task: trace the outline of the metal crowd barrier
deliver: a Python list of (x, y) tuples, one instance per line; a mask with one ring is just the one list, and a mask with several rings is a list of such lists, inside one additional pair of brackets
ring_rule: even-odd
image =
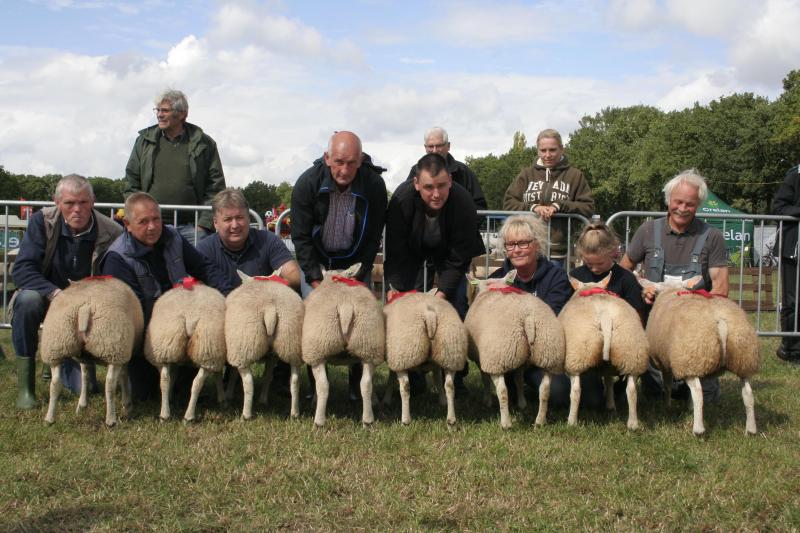
[[(794, 294), (795, 314), (793, 331), (782, 332), (780, 324), (780, 311), (784, 304), (783, 291), (783, 229), (786, 224), (800, 225), (799, 219), (784, 216), (735, 214), (703, 214), (700, 218), (706, 220), (722, 220), (722, 233), (735, 232), (740, 236), (738, 247), (733, 253), (738, 258), (729, 266), (730, 280), (730, 297), (747, 310), (754, 313), (756, 328), (760, 336), (773, 337), (799, 337), (798, 322), (800, 294)], [(14, 259), (14, 251), (9, 249), (10, 231), (15, 230), (9, 223), (9, 215), (23, 206), (41, 207), (53, 205), (53, 202), (31, 201), (0, 201), (0, 214), (5, 215), (0, 223), (2, 252), (2, 311), (0, 328), (10, 328), (7, 318), (7, 307), (10, 296), (11, 279), (8, 266)], [(504, 219), (520, 212), (481, 210), (481, 234), (484, 240), (485, 253), (473, 261), (473, 267), (480, 271), (478, 277), (485, 277), (502, 261), (503, 253), (496, 245), (497, 233)], [(645, 220), (665, 216), (666, 212), (621, 211), (612, 215), (605, 222), (616, 230), (626, 248), (636, 228)], [(573, 245), (581, 230), (590, 220), (580, 215), (568, 214), (556, 214), (554, 219), (567, 219), (566, 240), (569, 244), (565, 256), (553, 256), (549, 245), (551, 228), (548, 223), (548, 247), (546, 251), (548, 258), (562, 260), (567, 267), (574, 263)], [(195, 227), (201, 211), (211, 210), (209, 206), (188, 206), (162, 205), (162, 210), (173, 211), (172, 222), (177, 223), (179, 211), (193, 211), (195, 215)], [(116, 210), (124, 206), (120, 203), (96, 203), (96, 208), (112, 217)], [(291, 212), (287, 209), (276, 219), (274, 232), (280, 236), (285, 221)], [(264, 228), (263, 219), (251, 209), (252, 225), (259, 229)], [(800, 288), (800, 269), (786, 269), (794, 275), (795, 287)], [(754, 227), (751, 235), (747, 230), (750, 223)], [(790, 256), (797, 257), (797, 250), (793, 250)]]
[[(0, 200), (0, 230), (2, 234), (0, 241), (2, 248), (0, 255), (0, 276), (2, 295), (2, 313), (0, 313), (0, 329), (7, 329), (11, 327), (8, 318), (8, 304), (11, 294), (12, 279), (10, 273), (12, 267), (27, 224), (26, 219), (24, 226), (12, 226), (10, 215), (21, 212), (24, 207), (38, 208), (56, 205), (51, 201), (12, 201)], [(162, 212), (173, 211), (171, 223), (177, 225), (178, 211), (194, 211), (194, 222), (195, 228), (194, 245), (197, 241), (197, 224), (201, 211), (211, 211), (211, 206), (196, 206), (168, 205), (160, 205)], [(98, 203), (94, 205), (97, 210), (113, 219), (116, 211), (125, 207), (123, 203)], [(251, 225), (255, 225), (259, 229), (263, 229), (264, 225), (263, 220), (254, 210), (250, 209)], [(9, 243), (14, 244), (13, 239), (19, 239), (16, 247), (10, 250)], [(169, 217), (165, 217), (164, 222), (170, 224)], [(18, 234), (12, 237), (10, 234), (11, 230)]]
[[(783, 235), (785, 225), (800, 226), (800, 221), (794, 217), (770, 215), (730, 214), (704, 214), (697, 217), (706, 221), (721, 220), (722, 224), (721, 230), (724, 236), (734, 236), (738, 243), (736, 248), (729, 248), (729, 298), (735, 301), (747, 311), (754, 313), (756, 330), (761, 337), (798, 337), (798, 289), (794, 295), (794, 318), (793, 331), (781, 331), (780, 312), (784, 305), (783, 284)], [(626, 250), (636, 229), (643, 221), (666, 216), (666, 212), (621, 211), (607, 218), (607, 224), (616, 230)], [(794, 268), (793, 273), (796, 288), (800, 288), (800, 269)], [(797, 258), (797, 250), (791, 250), (790, 256)], [(752, 233), (747, 229), (752, 225)]]

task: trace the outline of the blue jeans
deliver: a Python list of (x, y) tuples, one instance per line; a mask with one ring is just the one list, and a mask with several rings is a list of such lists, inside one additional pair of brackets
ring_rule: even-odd
[[(34, 358), (38, 348), (39, 336), (39, 326), (43, 320), (49, 305), (49, 301), (37, 292), (32, 290), (20, 289), (14, 300), (12, 323), (12, 341), (16, 354), (21, 357)], [(60, 372), (62, 384), (74, 393), (80, 393), (81, 387), (80, 364), (71, 359), (67, 359), (62, 363)], [(90, 382), (96, 390), (95, 368), (92, 363), (89, 370), (90, 374)]]

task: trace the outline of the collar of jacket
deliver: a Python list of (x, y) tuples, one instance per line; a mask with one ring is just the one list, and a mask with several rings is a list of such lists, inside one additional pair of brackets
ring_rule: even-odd
[[(379, 175), (388, 170), (373, 163), (370, 156), (366, 153), (362, 153), (362, 162), (351, 185), (351, 192), (358, 193), (360, 196), (366, 189), (364, 185), (364, 175), (361, 171), (370, 170)], [(335, 189), (337, 186), (332, 176), (330, 169), (324, 161), (324, 156), (314, 161), (313, 165), (319, 167), (322, 174), (322, 179), (320, 185), (320, 190), (324, 189), (328, 191)]]
[[(552, 171), (561, 171), (569, 167), (570, 164), (566, 155), (563, 155), (561, 159), (555, 166), (550, 169)], [(537, 159), (534, 165), (537, 169), (545, 170), (547, 168), (542, 164), (541, 159), (537, 157)]]
[[(183, 124), (189, 139), (189, 151), (192, 152), (197, 148), (203, 136), (203, 130), (198, 126), (187, 122)], [(156, 124), (147, 128), (140, 130), (138, 133), (144, 137), (148, 142), (156, 144), (159, 140), (160, 130)]]
[(172, 235), (166, 228), (162, 228), (162, 233), (155, 245), (151, 248), (143, 244), (133, 237), (129, 231), (125, 230), (125, 243), (131, 257), (140, 258), (150, 253), (151, 251), (163, 249), (165, 244)]

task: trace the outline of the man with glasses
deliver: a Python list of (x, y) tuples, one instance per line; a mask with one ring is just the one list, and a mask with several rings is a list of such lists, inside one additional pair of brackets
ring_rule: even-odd
[[(447, 169), (453, 181), (466, 189), (472, 197), (477, 210), (487, 210), (487, 204), (477, 177), (467, 165), (455, 159), (450, 153), (450, 143), (447, 131), (440, 127), (432, 127), (424, 133), (424, 146), (426, 153), (437, 153), (446, 159)], [(416, 165), (410, 169), (407, 181), (413, 181), (418, 174)]]
[[(176, 90), (166, 90), (154, 99), (157, 124), (140, 131), (126, 167), (127, 186), (125, 190), (125, 196), (138, 191), (147, 192), (162, 205), (210, 205), (215, 194), (225, 188), (225, 180), (216, 142), (200, 128), (186, 121), (188, 114), (188, 104), (185, 94)], [(191, 242), (197, 242), (212, 231), (212, 214), (207, 211), (200, 212), (196, 228), (194, 212), (180, 210), (177, 214), (177, 227), (181, 234)]]
[(392, 195), (387, 213), (385, 279), (390, 288), (389, 297), (398, 291), (407, 291), (417, 288), (417, 275), (427, 259), (433, 264), (425, 291), (430, 287), (434, 272), (437, 277), (438, 296), (447, 300), (454, 306), (463, 320), (467, 310), (466, 287), (466, 275), (473, 257), (483, 252), (483, 246), (478, 231), (478, 219), (475, 204), (469, 192), (454, 182), (448, 171), (447, 161), (441, 154), (431, 153), (422, 157), (416, 165), (417, 174), (412, 181), (401, 184)]

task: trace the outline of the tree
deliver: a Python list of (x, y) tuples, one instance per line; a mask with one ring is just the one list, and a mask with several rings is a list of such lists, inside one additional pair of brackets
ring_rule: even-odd
[(281, 199), (277, 192), (277, 187), (271, 184), (267, 184), (261, 181), (254, 181), (247, 185), (242, 191), (251, 209), (257, 212), (262, 217), (266, 211), (280, 205)]
[(293, 187), (290, 183), (286, 181), (282, 181), (277, 187), (276, 191), (280, 199), (280, 202), (284, 204), (288, 207), (291, 207), (291, 198)]
[(501, 210), (506, 189), (523, 168), (532, 164), (536, 157), (536, 148), (526, 146), (526, 139), (524, 133), (516, 132), (513, 137), (511, 149), (505, 154), (498, 156), (491, 154), (481, 157), (476, 157), (467, 156), (465, 162), (477, 176), (487, 201), (488, 208), (492, 210)]
[(88, 179), (91, 183), (98, 203), (119, 203), (124, 201), (123, 191), (126, 185), (126, 179), (122, 179), (114, 180), (102, 177), (93, 177)]
[(11, 200), (15, 200), (19, 198), (21, 189), (14, 175), (7, 172), (1, 164), (0, 167), (0, 199)]

